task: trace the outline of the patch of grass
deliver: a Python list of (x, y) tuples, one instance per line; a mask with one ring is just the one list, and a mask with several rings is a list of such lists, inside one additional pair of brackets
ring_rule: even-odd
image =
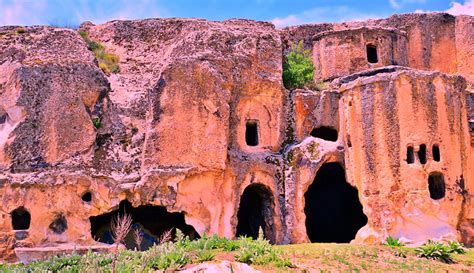
[(99, 66), (105, 74), (109, 75), (111, 73), (116, 73), (120, 72), (119, 64), (119, 58), (117, 55), (107, 52), (104, 46), (98, 42), (91, 39), (90, 38), (87, 32), (81, 30), (79, 33), (82, 38), (83, 38), (87, 45), (89, 50), (93, 52), (95, 56), (98, 61)]
[(16, 32), (18, 34), (23, 34), (27, 31), (22, 27), (21, 27), (17, 29)]
[(310, 50), (304, 50), (302, 46), (302, 40), (296, 45), (294, 45), (290, 51), (286, 56), (285, 60), (283, 64), (283, 80), (285, 87), (289, 89), (302, 88), (314, 82), (314, 70), (315, 70), (310, 54)]

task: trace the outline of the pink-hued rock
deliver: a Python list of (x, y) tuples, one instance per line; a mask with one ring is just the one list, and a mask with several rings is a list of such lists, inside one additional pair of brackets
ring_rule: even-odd
[[(314, 179), (326, 163), (337, 162), (344, 172), (345, 188), (357, 201), (342, 210), (360, 206), (358, 223), (350, 239), (358, 243), (380, 243), (389, 235), (417, 245), (428, 239), (457, 239), (471, 246), (474, 228), (474, 98), (472, 91), (473, 43), (473, 17), (442, 14), (405, 14), (383, 19), (349, 23), (305, 25), (278, 30), (270, 23), (242, 20), (217, 22), (195, 19), (153, 19), (109, 22), (99, 25), (85, 23), (79, 28), (118, 57), (120, 70), (115, 73), (103, 74), (95, 57), (77, 31), (50, 27), (25, 27), (24, 32), (15, 27), (0, 27), (0, 260), (16, 260), (23, 257), (45, 257), (74, 247), (100, 246), (97, 236), (107, 236), (107, 216), (127, 204), (147, 233), (159, 238), (159, 223), (183, 229), (186, 234), (214, 234), (231, 238), (244, 234), (254, 235), (261, 226), (265, 237), (273, 243), (294, 243), (311, 241), (312, 217), (322, 211), (311, 210), (310, 189), (322, 182)], [(300, 40), (311, 53), (316, 69), (316, 80), (332, 80), (323, 91), (285, 89), (282, 80), (282, 64), (290, 46)], [(377, 46), (379, 63), (367, 63), (366, 44)], [(337, 194), (325, 199), (329, 205), (344, 203)], [(418, 155), (423, 143), (426, 147), (426, 163), (422, 163)], [(444, 191), (430, 192), (430, 184), (445, 185)], [(414, 163), (408, 163), (409, 147), (413, 148)], [(161, 211), (159, 215), (144, 213), (151, 208)], [(440, 149), (440, 160), (435, 160), (436, 149)]]

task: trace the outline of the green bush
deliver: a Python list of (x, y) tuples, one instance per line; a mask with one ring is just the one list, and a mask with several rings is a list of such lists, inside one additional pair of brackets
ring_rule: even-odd
[(387, 236), (386, 243), (384, 243), (388, 246), (395, 247), (399, 247), (404, 246), (404, 242), (403, 244), (398, 238), (394, 238), (390, 236), (388, 238)]
[(313, 83), (314, 73), (315, 69), (312, 62), (309, 50), (303, 50), (302, 41), (300, 41), (295, 47), (294, 45), (287, 55), (283, 64), (283, 80), (285, 87), (291, 89), (304, 87)]
[(451, 251), (450, 247), (447, 246), (441, 243), (430, 240), (428, 240), (428, 242), (419, 247), (416, 248), (415, 251), (418, 256), (421, 257), (429, 259), (438, 260), (447, 263), (453, 263), (453, 261), (450, 255)]
[(118, 73), (120, 70), (118, 63), (119, 63), (119, 57), (114, 54), (106, 52), (105, 47), (101, 44), (91, 39), (90, 38), (87, 32), (81, 30), (79, 33), (82, 38), (83, 38), (87, 45), (89, 50), (93, 52), (97, 60), (98, 60), (99, 66), (103, 71), (103, 72), (107, 74), (114, 73)]

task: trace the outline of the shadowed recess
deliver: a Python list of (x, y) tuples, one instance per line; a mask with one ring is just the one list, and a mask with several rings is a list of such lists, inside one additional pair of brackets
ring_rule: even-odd
[(445, 197), (445, 190), (446, 192), (444, 177), (442, 173), (438, 173), (436, 172), (430, 174), (428, 180), (428, 186), (430, 194), (430, 197), (435, 200), (441, 199)]
[(432, 148), (432, 152), (433, 160), (437, 162), (439, 162), (441, 158), (439, 146), (437, 145), (433, 145)]
[(114, 244), (110, 227), (111, 220), (119, 214), (122, 215), (125, 213), (130, 214), (132, 218), (132, 231), (125, 237), (125, 244), (128, 250), (138, 248), (135, 242), (133, 234), (133, 229), (139, 229), (142, 239), (140, 250), (146, 250), (154, 244), (158, 244), (161, 236), (166, 232), (171, 230), (171, 237), (174, 238), (176, 234), (176, 229), (180, 230), (191, 239), (199, 238), (199, 235), (193, 227), (185, 223), (184, 214), (176, 212), (172, 213), (168, 212), (165, 207), (146, 205), (134, 207), (126, 200), (119, 203), (119, 209), (108, 213), (96, 216), (90, 217), (91, 227), (91, 233), (94, 240), (109, 244)]
[(14, 230), (25, 230), (29, 229), (30, 225), (31, 217), (30, 213), (23, 207), (19, 207), (11, 212), (12, 225)]
[(420, 163), (422, 164), (426, 164), (427, 162), (426, 150), (426, 146), (425, 144), (421, 144), (420, 146), (417, 155), (418, 153), (418, 158)]
[(245, 136), (246, 144), (249, 146), (257, 146), (259, 143), (258, 127), (258, 123), (255, 121), (247, 121), (246, 126)]
[(270, 189), (261, 184), (252, 184), (245, 189), (241, 197), (237, 216), (238, 220), (236, 235), (237, 237), (242, 236), (253, 237), (251, 238), (257, 239), (260, 227), (263, 231), (264, 237), (274, 244), (275, 238), (273, 221), (274, 199)]
[(311, 131), (310, 135), (316, 138), (320, 138), (325, 140), (334, 142), (337, 141), (338, 137), (338, 133), (337, 130), (329, 127), (324, 126), (320, 126), (322, 127), (315, 128)]
[(56, 216), (53, 222), (49, 225), (49, 229), (51, 229), (54, 233), (58, 234), (62, 234), (68, 228), (67, 221), (64, 215), (62, 214), (60, 214)]
[(408, 147), (407, 148), (407, 164), (413, 164), (415, 161), (414, 152), (414, 148), (410, 146)]
[(324, 242), (347, 243), (354, 239), (357, 232), (360, 228), (367, 224), (367, 218), (362, 209), (362, 206), (358, 198), (358, 190), (347, 183), (345, 177), (345, 171), (339, 163), (325, 163), (318, 171), (314, 181), (310, 186), (304, 196), (305, 200), (305, 206), (304, 211), (306, 215), (306, 224), (307, 234), (311, 242)]
[(91, 192), (86, 192), (82, 195), (81, 199), (85, 202), (91, 202), (92, 200), (92, 196)]
[(377, 63), (378, 61), (377, 47), (375, 45), (369, 44), (366, 47), (367, 57), (367, 61), (370, 63)]

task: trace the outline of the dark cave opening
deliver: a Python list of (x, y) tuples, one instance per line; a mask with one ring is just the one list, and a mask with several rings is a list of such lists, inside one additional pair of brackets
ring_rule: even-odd
[(442, 173), (435, 172), (430, 174), (428, 180), (428, 185), (431, 199), (438, 200), (444, 198), (445, 196), (446, 189), (445, 184), (444, 177)]
[(375, 45), (369, 44), (366, 47), (367, 57), (367, 61), (370, 63), (377, 63), (378, 61), (377, 47)]
[(433, 160), (437, 162), (441, 161), (440, 160), (440, 150), (438, 145), (433, 145), (432, 148), (432, 152)]
[(316, 138), (320, 138), (325, 140), (334, 142), (337, 141), (338, 137), (338, 133), (336, 129), (330, 127), (322, 126), (320, 127), (315, 128), (311, 131), (310, 135)]
[(412, 146), (408, 146), (410, 147), (407, 147), (407, 164), (413, 164), (415, 161), (414, 152), (414, 148)]
[[(90, 217), (91, 229), (91, 233), (94, 240), (109, 244), (114, 244), (110, 227), (111, 220), (119, 214), (122, 215), (125, 213), (130, 214), (132, 218), (132, 231), (125, 237), (125, 246), (129, 249), (136, 249), (146, 250), (155, 244), (159, 244), (159, 240), (162, 234), (171, 230), (171, 237), (174, 238), (176, 234), (176, 229), (182, 230), (183, 234), (191, 239), (195, 239), (201, 237), (192, 226), (185, 223), (184, 213), (175, 212), (171, 213), (167, 211), (165, 207), (159, 206), (145, 205), (133, 207), (129, 201), (125, 200), (119, 203), (118, 209), (108, 213), (96, 216)], [(140, 247), (136, 245), (133, 233), (134, 230), (139, 230), (142, 240)]]
[(258, 125), (257, 121), (247, 121), (246, 124), (245, 138), (247, 146), (257, 146), (259, 143), (258, 129)]
[(306, 224), (307, 234), (311, 242), (320, 242), (349, 243), (355, 236), (358, 230), (367, 224), (368, 220), (362, 209), (362, 206), (358, 198), (358, 190), (346, 182), (344, 170), (340, 163), (327, 163), (321, 166), (317, 173), (313, 183), (310, 186), (304, 196), (305, 200), (305, 206), (304, 210), (306, 217)]
[(244, 191), (241, 197), (237, 216), (238, 222), (236, 230), (236, 237), (245, 236), (256, 239), (258, 236), (260, 227), (264, 233), (264, 237), (272, 243), (275, 243), (275, 235), (273, 221), (274, 199), (270, 189), (263, 185), (256, 183), (248, 186)]
[(30, 213), (23, 207), (18, 207), (18, 208), (14, 210), (10, 213), (11, 215), (13, 230), (25, 230), (29, 229), (30, 225), (31, 217)]
[(91, 202), (92, 200), (92, 196), (91, 192), (86, 192), (82, 195), (81, 199), (85, 202)]
[(419, 147), (419, 149), (417, 153), (418, 154), (418, 158), (421, 164), (426, 164), (427, 162), (426, 150), (426, 146), (425, 144), (421, 144)]

